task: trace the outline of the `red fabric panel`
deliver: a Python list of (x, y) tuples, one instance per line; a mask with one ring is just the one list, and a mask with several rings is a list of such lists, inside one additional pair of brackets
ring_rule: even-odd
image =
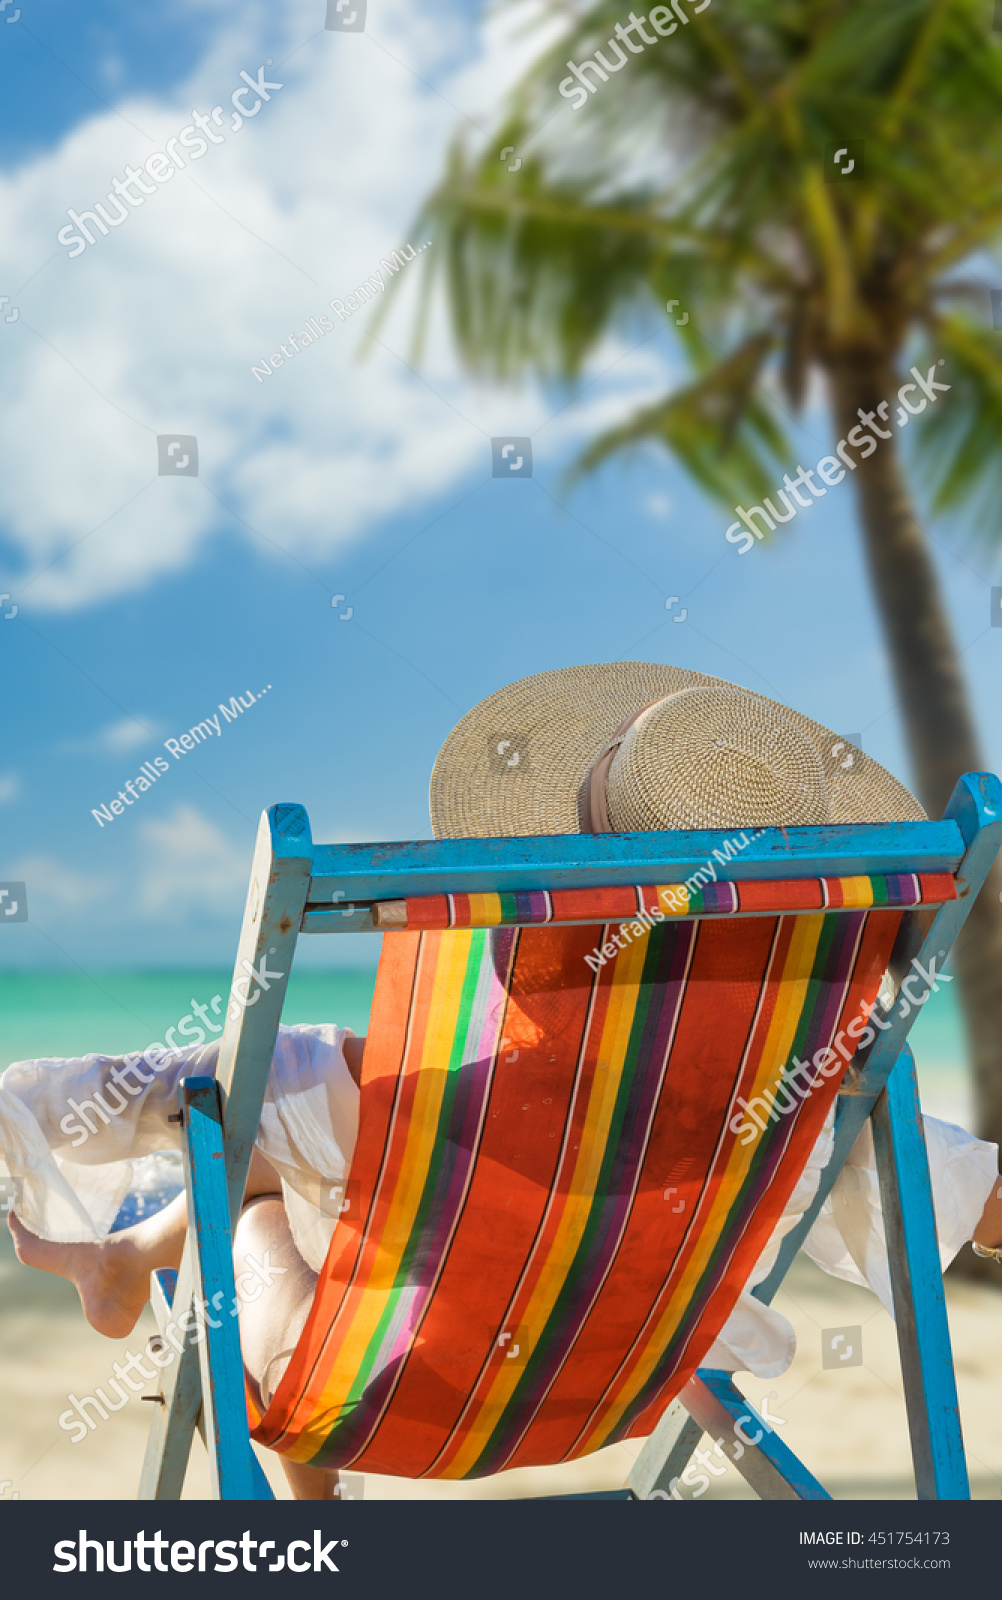
[[(588, 1015), (591, 974), (584, 961), (594, 932), (587, 927), (561, 929), (523, 929), (518, 944), (500, 1052), (475, 1173), (444, 1271), (387, 1414), (365, 1456), (365, 1470), (417, 1477), (427, 1473), (449, 1437), (479, 1379), (484, 1347), (492, 1347), (497, 1363), (506, 1358), (497, 1342), (522, 1264), (529, 1253), (544, 1212), (561, 1149), (568, 1108), (574, 1086), (576, 1057)], [(429, 1351), (436, 1351), (434, 1367), (426, 1360)]]
[(633, 917), (637, 914), (638, 906), (636, 889), (631, 886), (614, 887), (576, 890), (561, 890), (552, 892), (553, 915), (554, 921), (572, 921), (584, 918), (594, 918), (598, 921), (612, 921)]
[(950, 873), (942, 874), (918, 874), (922, 897), (922, 902), (934, 904), (951, 902), (957, 898), (956, 881)]
[[(699, 925), (689, 976), (635, 1202), (620, 1249), (584, 1330), (536, 1418), (527, 1444), (514, 1454), (510, 1466), (523, 1464), (522, 1458), (560, 1460), (573, 1445), (581, 1427), (581, 1405), (596, 1401), (611, 1381), (638, 1331), (637, 1309), (654, 1303), (670, 1266), (688, 1258), (685, 1235), (715, 1149), (747, 1040), (775, 932), (775, 922), (765, 918), (743, 923), (706, 922)], [(663, 1195), (669, 1181), (680, 1190), (673, 1203), (686, 1202), (685, 1212), (675, 1213)], [(675, 1170), (691, 1157), (690, 1176)], [(608, 990), (608, 976), (604, 971), (599, 982)]]
[[(641, 1414), (631, 1432), (632, 1437), (648, 1436), (656, 1426), (667, 1404), (677, 1395), (700, 1365), (762, 1252), (820, 1134), (825, 1119), (844, 1076), (844, 1070), (817, 1087), (800, 1110), (791, 1142), (769, 1191), (769, 1204), (760, 1206), (739, 1247), (727, 1273), (708, 1303), (702, 1320), (708, 1336), (700, 1332), (690, 1346), (685, 1364), (651, 1407)], [(868, 918), (856, 964), (836, 1033), (861, 1013), (861, 1003), (874, 1004), (903, 913), (884, 911)]]
[(738, 886), (741, 912), (755, 912), (803, 910), (820, 910), (823, 906), (823, 898), (820, 880), (815, 878), (804, 880), (783, 880), (740, 882)]

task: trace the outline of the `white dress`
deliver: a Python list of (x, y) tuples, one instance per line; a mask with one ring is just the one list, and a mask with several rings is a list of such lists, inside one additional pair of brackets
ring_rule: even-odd
[[(134, 1162), (155, 1152), (179, 1148), (179, 1131), (166, 1117), (176, 1109), (176, 1086), (181, 1075), (214, 1075), (219, 1042), (146, 1057), (47, 1058), (11, 1064), (0, 1078), (0, 1145), (14, 1184), (14, 1209), (26, 1228), (45, 1239), (96, 1242), (105, 1239), (134, 1178)], [(289, 1223), (301, 1254), (315, 1272), (322, 1267), (337, 1220), (357, 1136), (359, 1093), (344, 1060), (343, 1041), (352, 1031), (332, 1025), (280, 1026), (256, 1144), (281, 1177)], [(889, 1311), (893, 1310), (872, 1139), (866, 1127), (806, 1239), (805, 1250), (825, 1272), (872, 1289)], [(795, 1354), (795, 1335), (787, 1319), (749, 1294), (771, 1271), (782, 1240), (810, 1205), (833, 1146), (834, 1107), (796, 1188), (731, 1315), (702, 1364), (772, 1378), (786, 1371)], [(997, 1147), (928, 1116), (924, 1119), (942, 1264), (945, 1268), (974, 1230), (998, 1172)]]

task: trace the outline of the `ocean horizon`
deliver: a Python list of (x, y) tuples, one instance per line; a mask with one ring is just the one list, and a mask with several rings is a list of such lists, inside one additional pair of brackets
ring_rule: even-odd
[[(131, 1052), (163, 1040), (165, 1031), (191, 1013), (195, 1003), (210, 1007), (214, 996), (227, 997), (233, 969), (220, 967), (110, 971), (87, 974), (57, 970), (0, 971), (0, 1070), (17, 1060)], [(973, 1113), (962, 1018), (953, 988), (945, 984), (923, 1007), (909, 1038), (917, 1060), (923, 1108), (931, 1114), (970, 1127)], [(322, 970), (302, 968), (291, 973), (283, 1014), (284, 1023), (335, 1023), (365, 1034), (376, 976), (375, 968)]]
[[(196, 1003), (212, 1013), (212, 999), (221, 997), (216, 1015), (221, 1022), (232, 978), (232, 968), (197, 968), (102, 972), (93, 974), (36, 970), (0, 973), (0, 1071), (15, 1061), (49, 1057), (76, 1057), (94, 1053), (116, 1055), (164, 1042), (165, 1031), (192, 1013)], [(285, 1024), (334, 1022), (364, 1034), (375, 982), (375, 968), (359, 970), (336, 969), (329, 972), (305, 969), (291, 973), (283, 1014)], [(180, 1157), (167, 1151), (135, 1162), (133, 1183), (112, 1230), (131, 1225), (162, 1208), (183, 1186)], [(8, 1182), (0, 1177), (0, 1212), (8, 1209), (10, 1199)], [(0, 1175), (7, 1169), (0, 1159)]]
[[(212, 998), (223, 997), (216, 1014), (221, 1022), (233, 975), (232, 968), (210, 967), (102, 972), (91, 974), (57, 971), (0, 972), (0, 1070), (15, 1061), (43, 1057), (72, 1057), (91, 1053), (116, 1054), (145, 1049), (151, 1043), (164, 1041), (165, 1032), (191, 1013), (196, 1003), (211, 1009)], [(375, 969), (292, 970), (282, 1016), (286, 1024), (332, 1022), (364, 1034), (376, 976)]]

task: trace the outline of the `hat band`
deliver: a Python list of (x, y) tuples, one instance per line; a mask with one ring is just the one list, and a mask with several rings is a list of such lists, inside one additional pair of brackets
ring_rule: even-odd
[(628, 731), (644, 712), (659, 704), (664, 696), (639, 708), (619, 725), (592, 765), (584, 785), (584, 813), (581, 831), (585, 833), (607, 833), (613, 831), (608, 814), (606, 788), (607, 779), (613, 761)]

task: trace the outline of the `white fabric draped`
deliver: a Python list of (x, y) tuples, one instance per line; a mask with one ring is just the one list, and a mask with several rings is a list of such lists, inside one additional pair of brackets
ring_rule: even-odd
[[(41, 1237), (71, 1242), (100, 1241), (107, 1235), (133, 1179), (133, 1162), (157, 1151), (179, 1148), (179, 1130), (166, 1119), (176, 1108), (176, 1087), (181, 1075), (214, 1075), (219, 1042), (159, 1056), (50, 1058), (15, 1063), (0, 1077), (0, 1144), (14, 1184), (14, 1210), (27, 1228)], [(339, 1214), (357, 1135), (359, 1094), (344, 1059), (343, 1041), (351, 1032), (335, 1025), (280, 1026), (256, 1144), (280, 1176), (289, 1221), (300, 1252), (315, 1272), (322, 1267)], [(871, 1135), (866, 1127), (805, 1242), (805, 1250), (826, 1273), (872, 1289), (888, 1310), (892, 1309), (886, 1249)], [(787, 1370), (795, 1352), (794, 1330), (780, 1313), (759, 1303), (749, 1291), (771, 1271), (782, 1240), (811, 1203), (833, 1146), (833, 1109), (796, 1188), (735, 1309), (703, 1364), (772, 1378)], [(952, 1125), (924, 1118), (942, 1265), (946, 1266), (973, 1232), (998, 1171), (996, 1148)]]

